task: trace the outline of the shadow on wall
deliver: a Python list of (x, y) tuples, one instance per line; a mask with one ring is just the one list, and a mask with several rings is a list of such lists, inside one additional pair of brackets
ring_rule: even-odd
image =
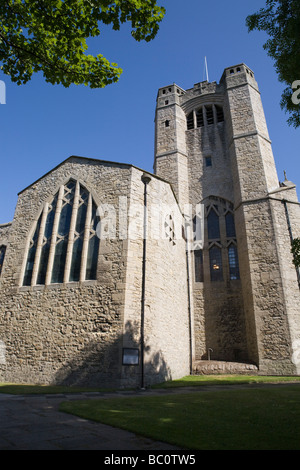
[[(55, 375), (54, 382), (56, 385), (110, 388), (131, 387), (139, 388), (142, 383), (141, 350), (140, 345), (140, 327), (138, 322), (132, 322), (128, 321), (125, 326), (125, 332), (122, 334), (116, 334), (112, 336), (109, 331), (98, 331), (98, 327), (92, 334), (82, 335), (82, 347), (78, 349), (78, 354), (73, 355), (70, 359), (65, 361)], [(147, 386), (157, 383), (163, 382), (172, 378), (171, 371), (166, 362), (161, 351), (157, 351), (153, 352), (147, 338), (146, 337), (144, 349), (144, 385)], [(131, 364), (125, 365), (123, 354), (125, 349), (137, 352), (137, 364)], [(90, 339), (92, 336), (97, 339)], [(78, 339), (73, 339), (78, 342)], [(70, 341), (71, 337), (67, 339)]]

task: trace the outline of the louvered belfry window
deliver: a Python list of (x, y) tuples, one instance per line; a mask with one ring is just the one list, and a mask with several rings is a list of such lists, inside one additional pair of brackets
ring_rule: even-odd
[(65, 185), (61, 186), (59, 191), (54, 197), (51, 203), (46, 203), (36, 224), (29, 244), (23, 282), (24, 286), (44, 285), (96, 279), (97, 265), (99, 246), (99, 239), (96, 232), (97, 225), (100, 219), (97, 214), (97, 208), (90, 193), (78, 182), (71, 180)]

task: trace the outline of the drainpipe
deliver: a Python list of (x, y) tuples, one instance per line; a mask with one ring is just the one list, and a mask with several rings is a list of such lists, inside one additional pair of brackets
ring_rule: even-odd
[[(288, 208), (287, 204), (287, 200), (284, 199), (282, 202), (283, 202), (285, 209), (286, 218), (289, 232), (291, 244), (292, 245), (294, 238), (293, 240), (293, 235), (291, 226), (290, 221)], [(297, 278), (298, 282), (299, 290), (300, 288), (300, 271), (299, 267), (296, 267)]]
[(141, 333), (140, 337), (141, 345), (141, 389), (145, 389), (144, 370), (144, 328), (145, 306), (145, 292), (146, 270), (146, 260), (147, 238), (147, 195), (148, 197), (147, 189), (147, 185), (151, 182), (151, 177), (145, 173), (144, 173), (141, 178), (144, 185), (144, 217), (143, 240), (143, 250), (142, 273), (142, 286), (141, 309)]
[[(190, 375), (193, 375), (193, 357), (192, 334), (192, 319), (191, 296), (191, 288), (190, 269), (189, 256), (191, 251), (190, 248), (190, 242), (191, 236), (190, 229), (190, 225), (185, 220), (184, 233), (186, 245), (186, 257), (187, 279), (187, 284), (188, 306), (189, 329), (189, 342), (190, 356), (189, 361)], [(184, 220), (186, 215), (183, 214)]]
[(187, 276), (187, 284), (188, 302), (188, 306), (189, 326), (189, 336), (190, 356), (190, 365), (189, 363), (190, 371), (190, 375), (193, 375), (192, 353), (192, 329), (191, 308), (191, 302), (190, 281), (190, 277), (189, 256), (189, 243), (188, 241), (189, 233), (186, 240), (186, 256)]

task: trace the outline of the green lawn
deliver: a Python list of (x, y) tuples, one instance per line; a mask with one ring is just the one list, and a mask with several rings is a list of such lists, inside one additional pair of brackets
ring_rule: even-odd
[(128, 430), (147, 437), (177, 445), (182, 449), (209, 450), (300, 450), (300, 388), (294, 385), (290, 385), (283, 388), (259, 389), (259, 388), (210, 391), (198, 391), (191, 393), (152, 397), (146, 396), (90, 400), (62, 403), (60, 409), (66, 412)]
[(268, 376), (246, 375), (236, 375), (203, 375), (187, 376), (180, 379), (166, 382), (162, 384), (155, 385), (151, 388), (164, 388), (187, 387), (191, 387), (205, 385), (222, 385), (235, 384), (268, 383), (297, 382), (300, 381), (300, 376)]

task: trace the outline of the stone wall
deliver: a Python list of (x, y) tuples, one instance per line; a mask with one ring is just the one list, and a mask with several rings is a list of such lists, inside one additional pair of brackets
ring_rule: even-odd
[[(185, 253), (185, 241), (182, 237), (182, 227), (183, 219), (170, 185), (152, 176), (147, 186), (147, 232), (146, 245), (144, 323), (145, 349), (144, 361), (145, 369), (145, 385), (161, 381), (178, 378), (190, 373), (189, 363), (190, 357), (189, 342), (189, 316), (187, 292), (187, 271)], [(137, 347), (140, 333), (140, 326), (139, 319), (141, 314), (143, 254), (143, 212), (137, 210), (144, 202), (144, 185), (139, 171), (133, 169), (132, 180), (132, 186), (137, 189), (131, 197), (131, 205), (129, 221), (134, 223), (132, 235), (128, 241), (128, 248), (124, 326), (125, 330), (124, 341), (124, 347)], [(134, 366), (123, 366), (123, 379), (130, 377), (132, 381), (141, 381), (140, 369)]]
[(5, 245), (6, 246), (8, 242), (8, 239), (11, 227), (11, 221), (10, 223), (4, 224), (0, 224), (0, 246), (3, 245)]

